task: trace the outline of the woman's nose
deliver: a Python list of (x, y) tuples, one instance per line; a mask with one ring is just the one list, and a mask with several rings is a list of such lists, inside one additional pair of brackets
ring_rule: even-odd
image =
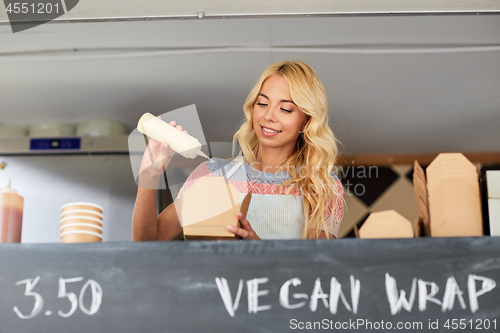
[(276, 107), (268, 107), (264, 116), (265, 120), (268, 121), (276, 121)]

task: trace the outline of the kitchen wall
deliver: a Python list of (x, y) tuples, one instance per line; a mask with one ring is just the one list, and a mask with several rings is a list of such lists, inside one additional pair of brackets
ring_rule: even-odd
[(60, 207), (66, 203), (78, 201), (92, 202), (101, 205), (104, 209), (103, 232), (103, 241), (131, 241), (132, 214), (137, 190), (132, 172), (128, 155), (108, 154), (104, 155), (62, 155), (0, 156), (0, 161), (6, 164), (5, 168), (0, 171), (0, 187), (5, 186), (10, 178), (12, 185), (24, 199), (24, 205), (22, 243), (41, 243), (60, 242), (59, 235)]

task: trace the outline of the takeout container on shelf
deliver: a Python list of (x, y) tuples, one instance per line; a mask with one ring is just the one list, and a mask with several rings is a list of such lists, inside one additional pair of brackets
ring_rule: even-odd
[(63, 243), (80, 243), (97, 242), (101, 242), (102, 240), (102, 235), (98, 233), (90, 231), (84, 230), (79, 230), (75, 231), (69, 231), (63, 232), (60, 234), (61, 240)]
[(425, 173), (416, 160), (414, 164), (414, 175), (413, 180), (419, 218), (422, 223), (425, 235), (435, 237), (471, 237), (484, 235), (483, 228), (478, 172), (476, 167), (462, 153), (443, 153), (438, 155), (426, 169)]
[(395, 238), (413, 238), (415, 235), (415, 228), (411, 222), (394, 210), (386, 210), (388, 211), (383, 211), (371, 213), (359, 230), (359, 238), (370, 239)]
[(95, 211), (102, 214), (103, 212), (103, 207), (99, 205), (93, 203), (85, 202), (71, 202), (61, 206), (61, 212), (65, 213), (67, 211), (72, 210), (76, 210), (80, 209), (85, 210), (90, 210)]
[(102, 226), (95, 224), (83, 222), (70, 222), (72, 223), (61, 224), (61, 225), (60, 229), (61, 233), (68, 231), (84, 230), (91, 231), (101, 234), (103, 230)]
[(71, 210), (65, 210), (65, 211), (61, 213), (60, 217), (61, 219), (66, 218), (78, 216), (87, 217), (92, 217), (97, 218), (101, 220), (103, 219), (103, 214), (93, 210), (85, 209), (75, 209)]
[(64, 225), (72, 223), (87, 223), (95, 225), (100, 226), (102, 227), (103, 223), (102, 224), (102, 219), (92, 217), (80, 216), (75, 216), (73, 217), (67, 217), (60, 220), (60, 225)]
[(75, 128), (73, 124), (55, 123), (40, 123), (29, 126), (29, 137), (56, 137), (75, 136)]
[(61, 206), (60, 235), (61, 241), (64, 243), (75, 243), (98, 242), (102, 242), (103, 222), (103, 208), (99, 205), (87, 202), (72, 202)]
[(127, 128), (120, 122), (107, 119), (90, 119), (85, 121), (79, 122), (76, 127), (76, 136), (106, 136), (123, 135), (127, 134)]

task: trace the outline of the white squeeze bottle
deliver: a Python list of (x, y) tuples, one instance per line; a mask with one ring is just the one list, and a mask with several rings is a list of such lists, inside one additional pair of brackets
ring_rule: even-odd
[(197, 139), (179, 130), (150, 113), (145, 113), (139, 120), (137, 127), (139, 132), (161, 143), (167, 142), (170, 147), (176, 152), (187, 158), (193, 159), (199, 155), (209, 159), (209, 158), (201, 149), (202, 145)]

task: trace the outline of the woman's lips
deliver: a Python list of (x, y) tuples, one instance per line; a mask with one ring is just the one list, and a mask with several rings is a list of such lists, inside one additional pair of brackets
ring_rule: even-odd
[(273, 129), (266, 127), (265, 127), (261, 125), (261, 131), (264, 136), (268, 137), (272, 137), (277, 135), (282, 132), (281, 131), (277, 131)]

